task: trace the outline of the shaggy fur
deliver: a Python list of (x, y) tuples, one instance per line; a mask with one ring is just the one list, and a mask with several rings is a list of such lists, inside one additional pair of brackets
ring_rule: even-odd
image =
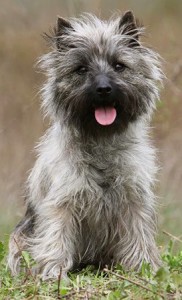
[[(42, 90), (44, 112), (51, 117), (52, 124), (42, 139), (38, 149), (38, 157), (28, 179), (26, 200), (27, 211), (25, 216), (12, 233), (10, 241), (8, 263), (14, 275), (20, 270), (21, 250), (28, 250), (37, 263), (36, 270), (44, 278), (50, 278), (57, 277), (61, 266), (64, 277), (68, 271), (84, 265), (91, 264), (104, 266), (119, 263), (126, 268), (139, 269), (143, 261), (149, 262), (155, 270), (159, 263), (158, 251), (154, 240), (156, 228), (155, 197), (152, 190), (156, 171), (155, 162), (155, 153), (150, 144), (148, 136), (149, 123), (158, 95), (158, 83), (163, 79), (158, 55), (150, 49), (145, 47), (140, 43), (139, 38), (143, 31), (136, 21), (131, 12), (126, 12), (122, 17), (114, 18), (108, 21), (103, 21), (92, 15), (86, 15), (79, 19), (66, 20), (59, 18), (53, 35), (48, 38), (52, 46), (51, 52), (43, 56), (40, 61), (41, 66), (47, 73), (48, 79)], [(105, 126), (98, 124), (93, 112), (99, 107), (114, 107), (117, 113), (116, 119), (112, 124)]]

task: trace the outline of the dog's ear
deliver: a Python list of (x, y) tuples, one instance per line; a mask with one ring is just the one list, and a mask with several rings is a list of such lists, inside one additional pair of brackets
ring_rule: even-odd
[(62, 40), (61, 37), (64, 35), (68, 35), (70, 30), (73, 30), (73, 27), (72, 27), (70, 22), (67, 20), (63, 18), (58, 16), (57, 22), (56, 26), (54, 30), (56, 39), (56, 45), (59, 50), (60, 48), (61, 50), (62, 46), (65, 48), (65, 47), (67, 45), (62, 45)]
[(133, 47), (138, 46), (140, 45), (139, 40), (139, 26), (138, 22), (135, 18), (132, 11), (126, 11), (122, 17), (121, 18), (119, 23), (119, 27), (120, 33), (125, 35), (128, 36), (128, 46)]
[(70, 22), (67, 20), (63, 18), (58, 16), (57, 22), (55, 30), (56, 36), (61, 36), (62, 34), (66, 34), (68, 31), (68, 29), (73, 29)]

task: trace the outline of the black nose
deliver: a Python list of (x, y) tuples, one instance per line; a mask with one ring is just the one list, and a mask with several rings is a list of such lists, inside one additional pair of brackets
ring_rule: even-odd
[(96, 91), (98, 95), (108, 95), (112, 92), (112, 88), (108, 77), (104, 75), (98, 75), (96, 78)]

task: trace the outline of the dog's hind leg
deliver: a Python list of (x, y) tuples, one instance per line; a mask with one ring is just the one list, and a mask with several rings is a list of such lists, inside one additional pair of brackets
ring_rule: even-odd
[(9, 246), (8, 265), (13, 275), (17, 274), (20, 270), (20, 264), (22, 257), (22, 250), (27, 250), (27, 237), (30, 237), (32, 234), (34, 229), (35, 217), (34, 209), (29, 205), (28, 205), (26, 213), (22, 220), (20, 221), (12, 233), (10, 237)]

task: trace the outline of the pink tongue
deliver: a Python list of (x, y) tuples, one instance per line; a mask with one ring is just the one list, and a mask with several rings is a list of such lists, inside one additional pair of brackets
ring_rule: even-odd
[(112, 107), (99, 107), (101, 108), (96, 108), (95, 111), (95, 118), (97, 122), (101, 125), (105, 125), (104, 126), (112, 124), (115, 120), (116, 116), (116, 109)]

